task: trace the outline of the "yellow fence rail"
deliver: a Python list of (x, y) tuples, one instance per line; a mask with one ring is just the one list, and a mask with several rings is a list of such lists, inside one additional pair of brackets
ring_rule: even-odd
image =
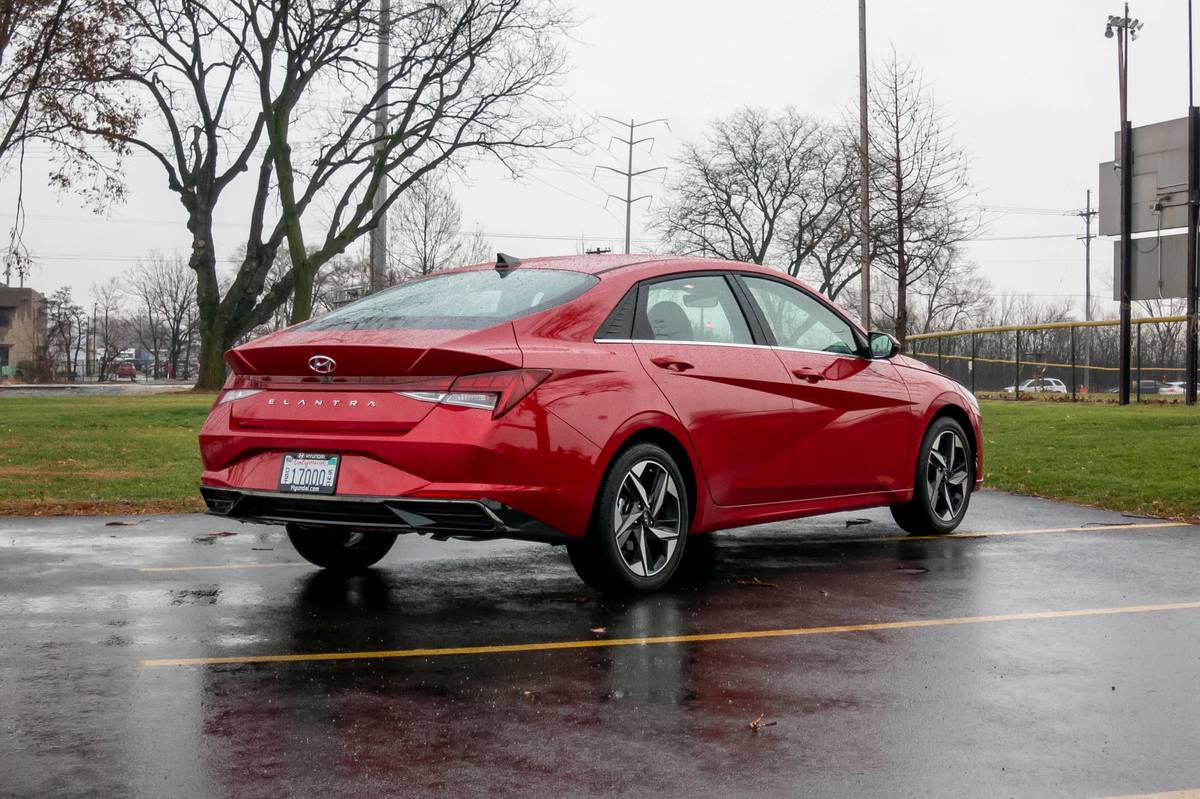
[[(1034, 384), (1032, 390), (1056, 391), (1062, 394), (1064, 384), (1074, 399), (1080, 393), (1116, 392), (1112, 382), (1120, 383), (1120, 368), (1113, 364), (1111, 333), (1097, 339), (1094, 335), (1077, 336), (1076, 329), (1119, 327), (1118, 319), (984, 327), (916, 334), (907, 337), (904, 348), (910, 355), (934, 363), (973, 391), (1005, 391), (1020, 399), (1019, 388), (1025, 379), (1044, 379), (1048, 382)], [(1167, 386), (1167, 382), (1188, 380), (1188, 368), (1181, 365), (1177, 343), (1170, 344), (1170, 349), (1161, 349), (1178, 331), (1168, 331), (1168, 338), (1156, 335), (1152, 357), (1159, 359), (1157, 363), (1143, 362), (1144, 325), (1185, 325), (1189, 317), (1177, 315), (1131, 319), (1137, 335), (1131, 386), (1140, 398), (1145, 389), (1154, 394), (1160, 390), (1169, 395), (1179, 393), (1179, 389)], [(1069, 332), (1070, 336), (1027, 336), (1023, 333)], [(995, 338), (996, 334), (1016, 334), (1011, 337)]]
[[(1095, 320), (1091, 321), (1076, 321), (1023, 325), (1002, 326), (926, 333), (909, 335), (906, 340), (913, 341), (963, 336), (974, 334), (990, 334), (1021, 331), (1029, 331), (1116, 326), (1120, 324), (1120, 320)], [(1150, 317), (1131, 319), (1133, 325), (1186, 322), (1187, 316), (1166, 316), (1162, 317)]]

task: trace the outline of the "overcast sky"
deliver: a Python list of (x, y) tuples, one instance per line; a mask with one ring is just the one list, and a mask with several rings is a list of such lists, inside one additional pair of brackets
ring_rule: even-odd
[[(1120, 4), (1080, 0), (1017, 0), (999, 4), (955, 0), (867, 1), (870, 57), (885, 57), (892, 48), (919, 64), (959, 143), (970, 152), (976, 204), (990, 209), (1036, 209), (1037, 213), (987, 211), (987, 229), (966, 249), (1000, 292), (1081, 297), (1083, 290), (1082, 220), (1068, 214), (1082, 207), (1086, 188), (1096, 189), (1098, 162), (1112, 159), (1112, 136), (1117, 124), (1115, 44), (1102, 35), (1107, 14), (1120, 12)], [(671, 126), (645, 130), (658, 138), (653, 151), (638, 150), (636, 168), (667, 164), (680, 142), (700, 137), (708, 120), (747, 103), (774, 109), (792, 105), (807, 113), (836, 118), (857, 107), (857, 4), (851, 0), (740, 0), (736, 3), (693, 0), (582, 0), (576, 6), (581, 22), (571, 47), (573, 66), (566, 80), (567, 105), (577, 113), (641, 119), (667, 117)], [(122, 271), (150, 250), (187, 252), (183, 210), (152, 161), (142, 157), (129, 161), (129, 200), (96, 217), (72, 197), (46, 188), (44, 156), (34, 155), (26, 165), (26, 241), (37, 262), (30, 284), (44, 291), (71, 284), (82, 299), (92, 284)], [(622, 191), (622, 179), (602, 173), (592, 180), (594, 163), (615, 163), (604, 149), (610, 130), (599, 126), (594, 154), (555, 153), (518, 182), (486, 164), (471, 166), (467, 184), (457, 187), (466, 227), (482, 226), (498, 249), (523, 257), (575, 252), (581, 236), (592, 246), (619, 246), (623, 230), (622, 208), (604, 197)], [(1130, 105), (1134, 125), (1185, 115), (1187, 102), (1186, 1), (1137, 2), (1131, 12), (1146, 23), (1131, 56)], [(218, 214), (217, 251), (225, 258), (244, 237), (237, 202)], [(1093, 243), (1094, 294), (1111, 296), (1111, 244), (1104, 240)], [(655, 236), (643, 226), (645, 203), (634, 213), (634, 249), (652, 249)], [(8, 173), (0, 184), (7, 210), (12, 207), (15, 179)], [(634, 193), (663, 193), (657, 177), (646, 177)]]

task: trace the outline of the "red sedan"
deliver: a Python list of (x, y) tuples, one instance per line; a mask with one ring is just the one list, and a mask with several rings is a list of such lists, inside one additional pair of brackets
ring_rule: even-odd
[(608, 591), (652, 591), (668, 582), (681, 560), (689, 535), (730, 527), (887, 504), (901, 528), (919, 534), (947, 534), (960, 524), (982, 473), (979, 409), (972, 395), (954, 381), (899, 353), (890, 335), (866, 332), (816, 292), (775, 271), (754, 265), (677, 257), (614, 255), (496, 261), (409, 282), (227, 352), (231, 374), (199, 436), (204, 465), (201, 491), (211, 513), (247, 521), (283, 524), (300, 555), (321, 567), (348, 571), (366, 569), (385, 555), (400, 532), (471, 538), (508, 537), (564, 544), (581, 579)]

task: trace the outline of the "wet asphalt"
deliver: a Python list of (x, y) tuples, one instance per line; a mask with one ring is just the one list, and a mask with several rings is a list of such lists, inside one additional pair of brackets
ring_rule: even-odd
[[(688, 573), (672, 590), (637, 600), (606, 600), (577, 581), (562, 550), (537, 544), (438, 542), (407, 535), (377, 568), (362, 576), (340, 579), (299, 562), (280, 530), (200, 516), (0, 520), (0, 796), (565, 796), (1098, 797), (1200, 788), (1200, 529), (985, 491), (975, 499), (957, 539), (904, 539), (885, 511), (860, 512), (732, 531), (689, 541)], [(181, 659), (365, 652), (391, 657), (190, 665), (160, 664)], [(568, 648), (496, 652), (485, 647), (559, 642)], [(589, 642), (652, 638), (619, 646), (592, 646)], [(770, 637), (738, 637), (737, 633), (780, 630)], [(653, 640), (720, 633), (708, 640)], [(410, 652), (465, 647), (459, 654)]]

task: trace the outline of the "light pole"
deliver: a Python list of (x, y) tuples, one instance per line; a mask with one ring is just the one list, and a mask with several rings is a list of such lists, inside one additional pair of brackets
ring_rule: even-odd
[(1199, 291), (1197, 269), (1198, 228), (1200, 224), (1200, 157), (1196, 150), (1200, 145), (1200, 110), (1195, 106), (1193, 71), (1192, 1), (1188, 0), (1188, 169), (1188, 218), (1186, 279), (1186, 350), (1185, 354), (1186, 404), (1195, 405), (1197, 401), (1197, 369), (1199, 357), (1197, 337), (1197, 304)]
[[(390, 56), (390, 0), (379, 0), (379, 26), (377, 48), (376, 89), (378, 106), (375, 110), (374, 133), (376, 140), (374, 151), (376, 159), (386, 158), (384, 143), (388, 111), (388, 95), (387, 86)], [(387, 174), (385, 169), (372, 198), (372, 205), (377, 224), (369, 233), (370, 256), (369, 291), (373, 293), (386, 288), (387, 258), (387, 219), (382, 210), (386, 197)]]
[(869, 207), (870, 195), (869, 174), (870, 170), (869, 155), (867, 56), (866, 35), (866, 0), (859, 0), (859, 50), (860, 172), (861, 172), (859, 233), (861, 240), (860, 268), (861, 306), (861, 322), (869, 331), (871, 327), (870, 225), (870, 212)]
[(1109, 15), (1104, 36), (1116, 39), (1117, 47), (1121, 141), (1120, 165), (1121, 173), (1121, 262), (1119, 294), (1120, 298), (1119, 404), (1129, 404), (1131, 375), (1131, 287), (1133, 250), (1132, 233), (1132, 195), (1133, 155), (1131, 125), (1128, 118), (1127, 87), (1129, 43), (1136, 38), (1144, 23), (1129, 16), (1129, 6), (1126, 2), (1123, 17)]

